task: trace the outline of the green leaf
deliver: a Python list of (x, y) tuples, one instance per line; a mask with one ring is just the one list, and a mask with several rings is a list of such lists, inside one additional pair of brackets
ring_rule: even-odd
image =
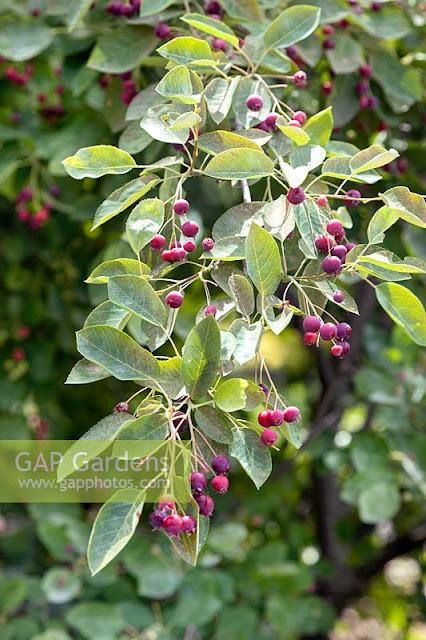
[(70, 15), (68, 15), (68, 32), (70, 33), (77, 27), (89, 10), (92, 4), (90, 0), (79, 0), (72, 4), (76, 5), (72, 7), (72, 11)]
[(107, 300), (98, 305), (88, 316), (83, 327), (95, 325), (105, 325), (114, 327), (121, 330), (125, 327), (131, 315), (126, 311), (118, 307)]
[(394, 224), (399, 218), (398, 214), (394, 212), (387, 206), (382, 206), (372, 217), (368, 226), (367, 233), (369, 244), (379, 244), (384, 241), (385, 236), (384, 232)]
[(125, 128), (120, 135), (118, 143), (119, 148), (133, 155), (136, 155), (148, 147), (151, 143), (152, 139), (147, 132), (140, 127), (140, 123), (136, 121), (131, 121)]
[[(44, 575), (41, 582), (41, 588), (46, 598), (47, 602), (54, 605), (62, 605), (75, 599), (81, 592), (81, 583), (79, 577), (68, 570), (64, 568), (55, 567), (48, 570)], [(34, 635), (31, 639), (34, 640)], [(9, 582), (8, 587), (11, 586)]]
[(210, 66), (215, 66), (210, 47), (207, 41), (192, 37), (186, 36), (174, 38), (157, 49), (158, 53), (165, 58), (182, 65), (192, 65), (197, 67)]
[(384, 283), (377, 286), (375, 290), (378, 302), (393, 320), (397, 324), (407, 333), (414, 342), (422, 346), (426, 346), (426, 314), (425, 310), (417, 296), (404, 286), (394, 283)]
[(381, 250), (361, 256), (357, 259), (357, 263), (372, 265), (376, 265), (383, 268), (401, 273), (409, 273), (426, 274), (426, 263), (420, 259), (407, 257), (402, 261), (392, 252), (385, 250)]
[(216, 405), (222, 410), (228, 412), (232, 412), (242, 410), (249, 411), (254, 409), (265, 400), (265, 396), (262, 390), (252, 382), (241, 378), (232, 378), (221, 382), (217, 388), (214, 397)]
[(204, 406), (195, 410), (195, 419), (197, 424), (207, 437), (217, 442), (224, 444), (231, 444), (233, 440), (232, 430), (233, 426), (223, 413), (211, 406)]
[(126, 120), (140, 120), (149, 109), (159, 105), (164, 102), (163, 98), (155, 91), (155, 84), (151, 84), (137, 94), (128, 107), (126, 115)]
[(426, 204), (424, 200), (420, 195), (412, 193), (407, 187), (399, 186), (401, 187), (395, 187), (386, 191), (380, 195), (384, 202), (388, 206), (392, 213), (396, 214), (401, 218), (414, 225), (419, 227), (426, 228)]
[(169, 127), (169, 131), (179, 131), (183, 129), (187, 130), (190, 128), (197, 128), (200, 124), (202, 122), (202, 118), (198, 114), (194, 112), (188, 112), (178, 116)]
[(152, 354), (141, 347), (130, 337), (117, 329), (105, 326), (91, 326), (77, 332), (77, 348), (83, 356), (103, 367), (115, 377), (120, 380), (136, 380), (141, 378), (155, 381), (159, 377), (160, 369), (157, 361)]
[[(125, 413), (115, 413), (102, 419), (91, 428), (65, 452), (57, 468), (57, 480), (59, 482), (97, 456), (103, 451), (108, 448), (118, 435), (122, 428), (133, 420), (133, 415)], [(82, 441), (87, 442), (87, 450), (83, 460), (80, 464), (74, 460), (75, 454), (81, 451)]]
[(369, 171), (388, 164), (398, 157), (399, 153), (394, 149), (387, 150), (379, 145), (373, 145), (361, 151), (352, 157), (349, 164), (352, 174), (356, 174)]
[[(118, 441), (127, 440), (164, 440), (167, 436), (169, 432), (169, 425), (167, 417), (164, 411), (164, 407), (158, 406), (154, 411), (139, 417), (133, 420), (125, 427), (121, 430), (117, 438)], [(158, 413), (160, 408), (163, 413)], [(113, 456), (116, 455), (113, 448)], [(120, 452), (123, 450), (120, 446)]]
[[(187, 141), (189, 133), (189, 128), (171, 130), (170, 127), (181, 114), (176, 114), (176, 118), (172, 120), (169, 113), (170, 106), (157, 106), (148, 110), (142, 118), (140, 124), (141, 128), (147, 132), (154, 140), (175, 144), (183, 144)], [(181, 105), (177, 105), (173, 108), (176, 108)]]
[(131, 181), (114, 191), (97, 209), (93, 222), (92, 231), (130, 206), (139, 199), (160, 182), (160, 179), (154, 175), (144, 175)]
[(183, 379), (187, 392), (193, 399), (202, 396), (211, 386), (217, 374), (220, 360), (220, 332), (216, 321), (212, 315), (206, 317), (191, 330), (186, 340), (183, 353), (182, 366), (182, 373)]
[[(140, 519), (144, 504), (145, 492), (131, 489), (124, 489), (117, 492), (112, 501), (108, 501), (103, 505), (98, 513), (94, 523), (88, 545), (87, 556), (89, 566), (92, 576), (96, 574), (111, 562), (126, 545), (133, 536)], [(120, 498), (121, 502), (116, 499)]]
[(219, 38), (229, 43), (234, 46), (237, 46), (239, 42), (238, 38), (229, 26), (224, 23), (209, 16), (196, 13), (190, 13), (181, 17), (180, 19), (195, 28), (216, 38)]
[(110, 377), (110, 374), (102, 367), (83, 358), (75, 364), (67, 378), (65, 384), (86, 384)]
[(118, 259), (106, 261), (97, 266), (86, 280), (85, 282), (89, 284), (107, 284), (110, 277), (126, 275), (150, 275), (150, 270), (148, 266), (134, 259), (122, 258), (118, 258)]
[(174, 4), (175, 0), (141, 0), (140, 16), (146, 16), (155, 14), (160, 13), (170, 6), (170, 5)]
[(234, 441), (229, 448), (229, 454), (239, 462), (246, 473), (251, 478), (258, 489), (262, 486), (269, 476), (272, 470), (271, 454), (269, 449), (261, 443), (259, 435), (250, 429), (234, 427), (233, 433), (234, 437)]
[(250, 325), (244, 319), (237, 319), (232, 324), (229, 331), (236, 337), (236, 345), (233, 352), (233, 359), (237, 364), (242, 365), (253, 359), (258, 351), (263, 329), (260, 321)]
[(265, 46), (269, 49), (278, 47), (282, 48), (287, 47), (307, 38), (318, 27), (320, 18), (321, 10), (315, 7), (307, 5), (296, 5), (285, 10), (269, 25), (264, 34), (264, 40)]
[(284, 195), (282, 195), (276, 200), (268, 203), (263, 207), (262, 211), (265, 225), (265, 229), (271, 233), (275, 237), (283, 242), (294, 229), (295, 225), (293, 206), (288, 201)]
[(255, 306), (255, 301), (253, 288), (251, 282), (243, 275), (234, 274), (230, 276), (228, 282), (232, 297), (235, 301), (238, 312), (245, 316), (249, 316), (254, 312)]
[(246, 250), (247, 272), (251, 280), (263, 298), (269, 294), (274, 294), (281, 280), (282, 270), (280, 253), (276, 242), (268, 232), (253, 222), (246, 240)]
[(331, 106), (317, 113), (308, 119), (304, 126), (304, 131), (309, 135), (312, 144), (316, 144), (325, 147), (329, 142), (333, 129), (333, 119)]
[(210, 161), (204, 171), (206, 175), (219, 179), (230, 180), (252, 179), (265, 177), (273, 174), (274, 168), (273, 163), (263, 151), (252, 149), (230, 149), (220, 153), (214, 157)]
[(232, 78), (230, 82), (224, 78), (213, 78), (205, 88), (204, 95), (208, 111), (215, 124), (221, 123), (227, 116), (231, 107), (234, 94), (240, 81), (240, 77), (238, 76)]
[(421, 100), (422, 90), (422, 84), (417, 70), (412, 67), (404, 65), (392, 54), (384, 48), (376, 49), (374, 54), (371, 58), (371, 63), (373, 70), (374, 79), (382, 86), (386, 98), (392, 109), (397, 113), (404, 113), (417, 101)]
[(365, 12), (353, 15), (353, 20), (361, 26), (365, 31), (379, 40), (384, 40), (388, 41), (401, 39), (408, 35), (412, 30), (412, 25), (403, 12), (399, 11), (397, 7), (391, 7), (386, 3), (382, 3), (382, 8), (380, 12)]
[(143, 58), (149, 56), (154, 49), (158, 41), (151, 28), (140, 25), (131, 25), (127, 24), (103, 33), (98, 39), (96, 44), (91, 53), (87, 63), (88, 67), (104, 73), (119, 74), (133, 69), (140, 63)]
[(358, 500), (359, 514), (361, 521), (368, 524), (374, 524), (391, 520), (397, 513), (400, 507), (401, 500), (399, 491), (397, 485), (388, 483), (377, 483), (369, 487), (361, 493)]
[(356, 72), (364, 62), (363, 50), (359, 42), (346, 33), (338, 33), (333, 34), (333, 40), (336, 48), (326, 51), (326, 55), (329, 61), (332, 71), (336, 74), (348, 74)]
[(313, 259), (317, 257), (317, 252), (314, 241), (317, 236), (322, 234), (324, 230), (323, 218), (321, 216), (321, 210), (314, 201), (309, 198), (299, 205), (293, 205), (294, 216), (296, 225), (305, 244), (308, 251), (307, 257), (313, 258)]
[(276, 315), (275, 314), (274, 307), (270, 306), (263, 311), (263, 315), (268, 326), (272, 331), (275, 335), (279, 335), (290, 323), (292, 319), (294, 312), (290, 309), (288, 307), (284, 307), (284, 309)]
[(322, 166), (322, 175), (326, 176), (330, 176), (344, 180), (349, 180), (357, 182), (364, 182), (369, 184), (373, 184), (381, 179), (381, 177), (374, 169), (364, 173), (358, 173), (353, 176), (350, 166), (351, 156), (335, 156), (327, 159)]
[(108, 294), (110, 301), (154, 325), (162, 327), (166, 319), (166, 310), (158, 295), (151, 285), (144, 279), (139, 276), (129, 275), (110, 278), (108, 284)]
[(182, 65), (180, 65), (170, 70), (162, 79), (156, 88), (157, 92), (168, 99), (177, 100), (185, 104), (198, 104), (201, 99), (201, 95), (203, 91), (203, 85), (199, 77), (193, 72)]
[(222, 239), (232, 239), (236, 236), (243, 238), (247, 236), (250, 230), (252, 222), (261, 222), (262, 218), (263, 202), (253, 202), (236, 205), (229, 209), (217, 219), (212, 228), (212, 236), (215, 241)]
[(110, 145), (98, 145), (96, 146), (82, 148), (74, 155), (67, 158), (61, 162), (69, 175), (74, 178), (79, 180), (86, 177), (97, 178), (107, 174), (123, 174), (128, 172), (136, 166), (135, 160), (128, 153)]
[(246, 137), (237, 134), (233, 132), (221, 131), (219, 130), (214, 132), (203, 134), (198, 138), (198, 147), (202, 150), (213, 155), (219, 154), (227, 150), (242, 148), (253, 149), (262, 153), (261, 147), (257, 143)]
[(48, 47), (51, 43), (53, 38), (53, 34), (47, 26), (40, 22), (36, 23), (33, 21), (29, 22), (9, 22), (3, 23), (0, 27), (0, 55), (8, 60), (20, 62), (27, 60), (36, 56)]
[(158, 198), (144, 199), (133, 209), (126, 222), (126, 230), (128, 239), (131, 246), (137, 255), (149, 242), (152, 238), (160, 229), (163, 223), (164, 217), (164, 203)]
[(118, 610), (113, 605), (100, 602), (91, 601), (79, 604), (66, 611), (65, 618), (66, 622), (86, 639), (99, 638), (111, 639), (117, 636), (124, 626), (124, 622), (121, 617)]
[(298, 145), (304, 145), (310, 142), (310, 137), (304, 129), (296, 127), (286, 125), (283, 118), (279, 118), (277, 121), (277, 125), (282, 133), (289, 138)]
[(221, 4), (225, 7), (227, 13), (234, 18), (243, 20), (244, 21), (252, 22), (261, 24), (264, 19), (264, 15), (260, 6), (257, 0), (223, 0)]
[(342, 303), (336, 303), (334, 300), (333, 295), (336, 291), (341, 289), (338, 285), (333, 282), (329, 280), (312, 280), (309, 284), (319, 289), (324, 296), (329, 300), (349, 312), (359, 315), (358, 307), (356, 302), (352, 296), (345, 290), (344, 293), (345, 297)]

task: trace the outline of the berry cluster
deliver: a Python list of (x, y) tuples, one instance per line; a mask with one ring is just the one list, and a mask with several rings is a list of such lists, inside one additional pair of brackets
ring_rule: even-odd
[[(315, 240), (315, 246), (320, 253), (329, 253), (322, 261), (322, 268), (325, 273), (333, 275), (337, 275), (341, 270), (346, 260), (346, 256), (349, 251), (354, 248), (354, 244), (347, 241), (345, 243), (346, 238), (344, 229), (340, 220), (336, 219), (332, 219), (328, 221), (326, 228), (327, 233), (316, 237)], [(349, 198), (360, 198), (360, 193), (355, 190), (351, 190), (347, 192), (346, 206), (354, 206), (351, 202), (358, 202)]]
[(107, 13), (116, 16), (122, 16), (128, 18), (132, 17), (139, 14), (141, 1), (139, 0), (130, 0), (130, 4), (127, 4), (118, 0), (114, 0), (108, 4), (105, 9)]
[[(261, 411), (258, 415), (258, 421), (261, 426), (265, 428), (260, 437), (262, 444), (269, 446), (273, 446), (278, 438), (278, 435), (272, 427), (277, 427), (281, 425), (285, 422), (290, 423), (294, 422), (300, 419), (300, 410), (294, 406), (289, 406), (283, 411), (276, 409), (266, 409)], [(266, 385), (261, 384), (260, 386), (267, 396), (269, 395), (269, 391)]]
[[(331, 354), (336, 357), (342, 359), (350, 352), (350, 345), (348, 341), (352, 333), (352, 327), (346, 322), (335, 324), (331, 322), (323, 323), (320, 317), (314, 316), (307, 316), (303, 322), (304, 335), (303, 340), (306, 345), (310, 346), (314, 345), (318, 346), (320, 338), (327, 342), (333, 342), (331, 349)], [(343, 292), (335, 292), (341, 294)]]
[[(30, 228), (37, 229), (47, 222), (50, 217), (52, 207), (52, 203), (49, 201), (45, 201), (43, 206), (39, 206), (33, 198), (33, 190), (28, 186), (21, 189), (15, 201), (17, 217), (21, 222), (29, 224)], [(59, 187), (56, 185), (52, 185), (49, 189), (49, 194), (57, 198), (60, 193)]]
[(178, 537), (183, 533), (190, 535), (196, 531), (196, 519), (190, 515), (186, 515), (182, 516), (177, 513), (175, 502), (160, 501), (158, 504), (158, 508), (151, 513), (149, 517), (149, 524), (156, 530), (162, 530), (171, 537)]
[(138, 92), (138, 88), (136, 82), (132, 78), (132, 71), (128, 71), (121, 74), (117, 76), (105, 74), (100, 77), (98, 81), (100, 87), (104, 89), (108, 86), (110, 82), (113, 77), (119, 77), (122, 81), (122, 87), (121, 100), (124, 105), (129, 105)]

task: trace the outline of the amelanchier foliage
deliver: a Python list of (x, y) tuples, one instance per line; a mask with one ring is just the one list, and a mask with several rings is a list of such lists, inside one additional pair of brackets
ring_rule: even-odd
[[(157, 49), (158, 59), (167, 61), (162, 79), (139, 93), (126, 149), (103, 144), (83, 148), (63, 161), (67, 173), (76, 180), (129, 173), (129, 181), (108, 196), (94, 214), (93, 230), (126, 211), (125, 236), (135, 256), (104, 261), (87, 278), (89, 285), (107, 285), (109, 297), (92, 311), (77, 336), (77, 347), (82, 356), (66, 381), (71, 384), (89, 383), (111, 376), (135, 384), (128, 399), (117, 398), (115, 412), (96, 425), (84, 437), (105, 438), (105, 447), (129, 429), (140, 439), (190, 439), (193, 447), (192, 504), (180, 505), (165, 499), (150, 516), (151, 524), (167, 533), (182, 556), (193, 565), (204, 542), (215, 503), (207, 491), (207, 476), (213, 474), (212, 489), (220, 494), (228, 490), (228, 455), (237, 460), (259, 489), (271, 473), (271, 451), (279, 431), (296, 449), (302, 444), (298, 428), (299, 408), (290, 406), (277, 390), (259, 345), (268, 330), (278, 335), (292, 323), (294, 316), (303, 316), (304, 343), (316, 349), (322, 341), (330, 346), (330, 358), (343, 358), (350, 350), (351, 325), (335, 319), (335, 313), (358, 314), (357, 304), (346, 289), (360, 279), (369, 283), (386, 313), (419, 345), (426, 346), (426, 313), (419, 298), (401, 282), (426, 271), (426, 264), (418, 258), (398, 256), (382, 247), (386, 231), (399, 220), (425, 229), (426, 209), (424, 198), (401, 186), (380, 191), (381, 169), (400, 155), (377, 142), (362, 150), (351, 144), (333, 140), (333, 109), (327, 106), (310, 117), (286, 103), (286, 88), (309, 86), (309, 76), (287, 57), (320, 28), (321, 7), (292, 5), (245, 39), (218, 15), (193, 12), (181, 15), (171, 35), (167, 25), (157, 25), (157, 35), (165, 40)], [(142, 511), (145, 493), (141, 490), (132, 502), (105, 504), (98, 514), (89, 545), (89, 563), (94, 574), (110, 562), (131, 538)], [(241, 203), (218, 215), (209, 238), (200, 238), (198, 223), (192, 220), (187, 188), (196, 189), (200, 182), (228, 181), (241, 190)], [(202, 286), (206, 297), (180, 351), (173, 340), (176, 319), (189, 288)], [(373, 71), (344, 32), (324, 49), (337, 51), (331, 66), (343, 64), (345, 54), (366, 79)], [(352, 221), (369, 202), (377, 206), (361, 245), (351, 242)], [(169, 145), (167, 155), (149, 164), (138, 164), (132, 155), (152, 139)], [(117, 72), (128, 69), (127, 56), (138, 56), (138, 46), (128, 38), (122, 46), (117, 38)], [(247, 380), (238, 369), (255, 359), (254, 379)], [(90, 56), (102, 71), (103, 47), (99, 43)], [(173, 346), (173, 357), (158, 354), (167, 341)], [(259, 410), (258, 423), (246, 419), (245, 411)], [(369, 195), (362, 195), (362, 185), (368, 185)], [(247, 11), (255, 11), (256, 4), (248, 3)], [(149, 12), (149, 1), (141, 5)], [(162, 9), (173, 3), (160, 3)]]

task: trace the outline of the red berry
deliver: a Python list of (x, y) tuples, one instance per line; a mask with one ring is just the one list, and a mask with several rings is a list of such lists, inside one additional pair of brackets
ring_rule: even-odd
[(318, 197), (317, 202), (319, 206), (325, 207), (328, 203), (328, 199), (323, 195), (322, 195)]
[(298, 120), (294, 119), (291, 119), (287, 124), (288, 126), (292, 126), (297, 128), (301, 128), (301, 124)]
[(299, 122), (302, 126), (306, 121), (307, 117), (305, 112), (303, 111), (296, 111), (293, 115), (293, 119), (299, 121)]
[(191, 240), (188, 240), (188, 241), (184, 243), (183, 248), (186, 252), (190, 253), (194, 251), (196, 248), (196, 243)]
[(347, 207), (354, 207), (358, 205), (359, 203), (359, 199), (361, 198), (361, 194), (358, 190), (354, 189), (350, 189), (352, 190), (347, 191), (344, 202)]
[(356, 91), (359, 96), (361, 96), (369, 92), (370, 87), (369, 83), (364, 81), (359, 81), (356, 86)]
[(261, 426), (266, 427), (270, 426), (270, 416), (272, 412), (269, 410), (262, 410), (258, 415), (258, 421)]
[(339, 344), (334, 344), (331, 348), (331, 354), (336, 357), (341, 357), (343, 352), (343, 347)]
[(229, 486), (229, 482), (228, 478), (224, 475), (216, 475), (212, 480), (212, 486), (215, 491), (220, 494), (223, 494), (227, 492)]
[(314, 242), (316, 247), (320, 252), (325, 253), (329, 252), (332, 247), (334, 246), (335, 242), (334, 238), (331, 236), (325, 235), (321, 235), (316, 238)]
[(206, 251), (212, 251), (210, 250), (214, 247), (214, 243), (213, 239), (209, 238), (204, 238), (201, 244), (203, 249)]
[(175, 309), (179, 308), (182, 304), (184, 299), (183, 294), (178, 291), (172, 291), (166, 295), (165, 300), (166, 303), (170, 308)]
[(341, 303), (344, 301), (345, 297), (344, 293), (340, 290), (336, 290), (333, 294), (333, 300), (337, 303)]
[(191, 490), (195, 493), (203, 493), (207, 486), (207, 479), (206, 475), (202, 472), (197, 471), (192, 473), (191, 472), (190, 480), (191, 486)]
[(294, 74), (293, 79), (296, 86), (300, 88), (305, 88), (307, 83), (307, 77), (305, 72), (303, 71), (299, 71)]
[(213, 15), (218, 16), (219, 19), (221, 19), (223, 15), (224, 11), (220, 3), (214, 0), (207, 4), (207, 6), (205, 10), (206, 14), (211, 16)]
[(326, 273), (331, 274), (336, 274), (340, 272), (342, 266), (341, 261), (337, 256), (327, 256), (322, 262), (322, 268)]
[(183, 519), (180, 515), (176, 514), (172, 514), (165, 517), (163, 521), (163, 528), (166, 533), (170, 536), (174, 537), (178, 537), (182, 533), (183, 529)]
[(333, 26), (329, 24), (325, 24), (322, 28), (322, 31), (324, 35), (331, 35), (334, 33), (334, 29)]
[(370, 101), (368, 96), (364, 95), (363, 94), (360, 98), (359, 102), (359, 106), (361, 110), (363, 110), (367, 109), (370, 105)]
[(316, 332), (320, 329), (322, 322), (320, 318), (315, 316), (307, 316), (303, 321), (303, 328), (305, 332)]
[(183, 233), (185, 237), (195, 237), (199, 231), (199, 227), (197, 223), (190, 221), (186, 221), (181, 227), (182, 233)]
[(333, 84), (329, 81), (327, 81), (322, 84), (321, 89), (321, 90), (324, 96), (325, 94), (326, 96), (331, 94), (333, 90)]
[(114, 408), (114, 413), (128, 413), (130, 410), (129, 404), (126, 402), (120, 402), (116, 404)]
[(164, 250), (161, 255), (162, 259), (169, 262), (172, 262), (173, 260), (172, 252), (169, 250)]
[(169, 26), (165, 23), (158, 23), (155, 27), (154, 32), (155, 36), (160, 39), (165, 39), (169, 37), (171, 32), (171, 30)]
[(343, 230), (343, 226), (340, 220), (336, 219), (333, 219), (328, 221), (327, 226), (327, 232), (334, 236), (342, 232)]
[(346, 356), (350, 351), (350, 344), (346, 341), (338, 341), (340, 342), (336, 343), (337, 345), (341, 346), (343, 350), (340, 357), (342, 358)]
[(22, 325), (18, 327), (17, 326), (16, 334), (17, 338), (21, 340), (24, 340), (29, 337), (29, 336), (31, 332), (30, 328), (26, 325)]
[(320, 335), (323, 340), (328, 341), (332, 340), (336, 337), (337, 333), (337, 329), (336, 325), (330, 322), (323, 324), (320, 329)]
[(275, 443), (277, 439), (277, 434), (273, 429), (267, 428), (262, 433), (260, 437), (262, 444), (266, 445), (267, 446), (273, 446)]
[(204, 313), (207, 317), (207, 315), (211, 315), (215, 316), (217, 312), (217, 307), (211, 304), (209, 305), (207, 305), (204, 311)]
[(269, 421), (269, 425), (272, 426), (278, 426), (282, 424), (284, 420), (284, 416), (282, 411), (278, 410), (275, 410), (270, 412)]
[(246, 105), (248, 109), (252, 111), (257, 112), (261, 110), (263, 106), (263, 100), (261, 96), (256, 94), (251, 94), (246, 100)]
[(215, 473), (223, 475), (228, 473), (230, 468), (230, 464), (229, 460), (226, 456), (222, 455), (218, 455), (213, 458), (211, 464), (212, 468)]
[(200, 514), (206, 517), (210, 517), (213, 513), (214, 509), (214, 500), (208, 495), (203, 494), (195, 496), (195, 498), (199, 507)]
[(215, 38), (213, 41), (213, 49), (218, 50), (222, 50), (220, 51), (226, 52), (227, 47), (227, 43), (223, 40), (219, 38)]
[(161, 234), (157, 234), (151, 239), (150, 244), (151, 248), (156, 251), (160, 251), (164, 246), (166, 242), (166, 238), (162, 235)]
[(352, 328), (348, 323), (342, 322), (337, 325), (336, 330), (336, 334), (338, 339), (341, 340), (345, 340), (349, 338), (352, 334)]
[(295, 187), (297, 188), (291, 188), (288, 193), (287, 195), (287, 199), (291, 204), (296, 205), (301, 204), (305, 199), (305, 194), (304, 190), (300, 187)]
[(173, 207), (174, 212), (178, 215), (185, 215), (189, 210), (189, 203), (188, 201), (184, 199), (179, 199), (181, 200), (176, 200)]
[(186, 251), (182, 248), (172, 248), (170, 252), (172, 262), (176, 262), (180, 261), (185, 260), (186, 256)]
[(182, 517), (182, 531), (190, 535), (196, 531), (196, 520), (193, 516), (187, 515), (186, 515)]
[(300, 417), (300, 411), (297, 407), (293, 406), (292, 406), (285, 408), (284, 415), (284, 421), (288, 423), (291, 423), (297, 421)]
[(26, 356), (26, 354), (24, 350), (20, 348), (17, 348), (13, 350), (12, 355), (12, 359), (18, 362), (18, 361), (22, 361), (25, 360)]
[(318, 337), (316, 333), (310, 332), (306, 332), (303, 337), (303, 341), (307, 346), (311, 346), (317, 343), (317, 341)]
[(372, 68), (371, 66), (367, 64), (364, 64), (359, 67), (359, 72), (362, 77), (366, 78), (370, 78), (372, 74)]

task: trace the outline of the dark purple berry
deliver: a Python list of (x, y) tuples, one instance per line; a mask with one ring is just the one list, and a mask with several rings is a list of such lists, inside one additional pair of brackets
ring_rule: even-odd
[(260, 383), (259, 386), (261, 389), (265, 394), (268, 398), (270, 391), (266, 384)]
[(230, 468), (230, 464), (229, 460), (226, 456), (222, 455), (218, 455), (213, 458), (211, 464), (212, 468), (215, 473), (225, 475), (223, 474), (227, 474)]
[(186, 515), (182, 517), (182, 531), (188, 534), (193, 534), (196, 530), (196, 520), (193, 516), (187, 515)]
[(177, 309), (178, 308), (182, 305), (183, 301), (183, 294), (177, 291), (172, 291), (166, 295), (165, 301), (167, 305), (168, 306), (173, 309)]
[(126, 402), (120, 402), (114, 406), (114, 413), (128, 413), (130, 410), (129, 404)]
[(326, 50), (331, 50), (335, 48), (335, 43), (333, 39), (329, 38), (328, 38), (323, 41), (323, 49)]
[(174, 428), (178, 430), (180, 432), (184, 430), (187, 426), (188, 424), (188, 420), (187, 415), (183, 412), (179, 410), (173, 412), (171, 418), (172, 423)]
[(345, 246), (349, 254), (349, 250), (350, 251), (356, 246), (355, 243), (347, 242)]
[(256, 94), (252, 94), (247, 98), (246, 103), (247, 108), (252, 111), (257, 112), (261, 110), (263, 106), (263, 100), (261, 96)]
[(336, 343), (336, 344), (342, 347), (343, 350), (340, 357), (342, 358), (346, 356), (350, 351), (350, 344), (346, 341), (340, 341)]
[(211, 251), (211, 248), (212, 250), (214, 246), (214, 242), (213, 239), (209, 238), (204, 238), (201, 244), (203, 249), (206, 251)]
[(333, 237), (324, 234), (316, 237), (314, 242), (317, 249), (322, 253), (328, 253), (334, 245), (335, 241)]
[(333, 294), (333, 300), (337, 303), (341, 303), (344, 301), (345, 297), (344, 293), (340, 290), (336, 290)]
[(347, 251), (346, 247), (342, 245), (338, 245), (331, 250), (331, 254), (332, 256), (336, 256), (340, 259), (342, 264), (345, 262)]
[(349, 338), (352, 334), (352, 327), (347, 323), (343, 322), (338, 324), (336, 329), (337, 333), (336, 334), (338, 339), (341, 340), (345, 340)]
[(155, 529), (162, 529), (164, 520), (167, 515), (165, 511), (159, 510), (154, 510), (149, 516), (149, 524)]
[(180, 199), (175, 202), (173, 208), (174, 212), (178, 215), (185, 215), (189, 210), (189, 203), (188, 201), (184, 199)]
[(213, 513), (214, 509), (214, 500), (208, 495), (203, 494), (195, 496), (195, 498), (199, 507), (200, 514), (206, 517), (210, 517)]
[(165, 23), (158, 23), (155, 27), (154, 32), (155, 36), (159, 39), (164, 40), (162, 39), (167, 39), (170, 35), (171, 31), (170, 27)]
[(183, 233), (185, 237), (195, 237), (199, 231), (199, 226), (197, 223), (190, 221), (186, 221), (181, 227), (182, 233)]
[(343, 226), (340, 220), (336, 219), (333, 219), (328, 221), (327, 226), (327, 232), (333, 236), (335, 236), (343, 232)]
[(315, 316), (307, 316), (303, 321), (303, 328), (305, 332), (316, 332), (320, 329), (322, 322), (320, 318)]
[(367, 64), (364, 64), (359, 67), (359, 72), (362, 77), (366, 78), (370, 78), (372, 74), (372, 68), (371, 66)]
[(359, 199), (361, 198), (361, 194), (358, 190), (354, 189), (350, 189), (346, 194), (345, 200), (344, 200), (347, 207), (354, 207), (358, 205), (359, 203)]
[(206, 475), (202, 472), (196, 471), (191, 474), (190, 478), (191, 488), (194, 493), (203, 493), (207, 486), (207, 479)]
[(340, 271), (342, 266), (341, 261), (337, 256), (327, 256), (322, 262), (322, 268), (326, 273), (331, 274), (336, 274)]
[(320, 329), (320, 335), (322, 339), (326, 341), (330, 341), (334, 339), (336, 337), (337, 333), (337, 329), (336, 325), (330, 322), (323, 324)]
[(291, 204), (296, 205), (301, 204), (305, 199), (305, 194), (304, 190), (300, 187), (295, 187), (297, 188), (291, 188), (288, 193), (287, 195), (287, 199)]

